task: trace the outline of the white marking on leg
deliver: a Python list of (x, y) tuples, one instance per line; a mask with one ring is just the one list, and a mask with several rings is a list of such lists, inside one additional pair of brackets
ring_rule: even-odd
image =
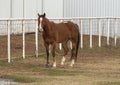
[(64, 65), (65, 59), (64, 55), (61, 62), (61, 65)]
[(53, 64), (54, 69), (56, 66), (56, 60)]
[(70, 40), (70, 47), (72, 50), (72, 42)]
[(59, 43), (59, 49), (62, 50), (62, 43)]
[(75, 62), (75, 60), (73, 58), (70, 65), (72, 68)]

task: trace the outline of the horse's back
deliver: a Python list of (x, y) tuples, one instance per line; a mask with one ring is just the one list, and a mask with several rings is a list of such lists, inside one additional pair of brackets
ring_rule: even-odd
[(66, 24), (71, 32), (71, 33), (73, 37), (77, 37), (79, 33), (79, 29), (78, 25), (70, 21), (69, 20)]
[(54, 26), (54, 31), (56, 38), (58, 42), (62, 42), (69, 39), (70, 37), (71, 39), (71, 32), (68, 28), (68, 26), (64, 23), (55, 23)]
[(51, 23), (52, 27), (52, 33), (54, 36), (57, 42), (62, 42), (66, 40), (72, 39), (73, 38), (77, 38), (79, 33), (77, 24), (72, 23), (74, 22), (69, 21), (64, 23), (63, 22), (59, 23), (55, 23), (53, 22)]
[(66, 24), (70, 30), (74, 31), (78, 31), (78, 25), (70, 21), (69, 20)]
[(63, 23), (59, 23), (57, 26), (60, 28), (58, 29), (62, 31), (62, 34), (66, 33), (64, 34), (69, 35), (72, 37), (77, 37), (79, 33), (79, 29), (78, 25), (70, 21)]

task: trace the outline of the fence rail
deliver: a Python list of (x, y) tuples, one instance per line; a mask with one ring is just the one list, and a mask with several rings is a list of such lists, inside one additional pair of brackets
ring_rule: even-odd
[[(114, 45), (116, 46), (118, 38), (120, 35), (120, 29), (117, 28), (120, 28), (120, 18), (110, 17), (105, 18), (101, 17), (87, 17), (89, 18), (83, 17), (75, 17), (71, 18), (63, 18), (55, 19), (57, 18), (49, 19), (57, 23), (60, 22), (72, 21), (78, 24), (79, 25), (80, 35), (81, 35), (80, 40), (81, 40), (80, 45), (81, 43), (80, 47), (83, 48), (84, 46), (84, 35), (89, 35), (89, 47), (92, 48), (93, 46), (93, 35), (97, 35), (98, 37), (98, 46), (101, 47), (102, 41), (101, 37), (104, 36), (108, 39), (105, 40), (107, 41), (106, 44), (109, 45), (110, 45), (110, 37), (114, 38)], [(21, 34), (22, 36), (22, 55), (24, 60), (26, 55), (26, 54), (25, 50), (26, 52), (26, 35), (24, 34), (34, 32), (35, 34), (35, 38), (34, 36), (35, 42), (34, 40), (35, 44), (35, 49), (34, 49), (36, 57), (38, 57), (38, 50), (39, 48), (38, 43), (39, 45), (38, 36), (39, 38), (38, 34), (37, 23), (37, 19), (17, 19), (13, 18), (15, 19), (0, 19), (0, 27), (1, 31), (0, 33), (1, 37), (3, 35), (7, 35), (7, 43), (8, 61), (10, 64), (11, 52), (11, 35), (13, 34), (17, 35), (15, 34)]]

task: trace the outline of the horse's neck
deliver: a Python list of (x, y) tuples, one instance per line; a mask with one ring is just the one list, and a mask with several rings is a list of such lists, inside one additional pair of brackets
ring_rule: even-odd
[(52, 22), (50, 21), (46, 18), (47, 23), (46, 30), (44, 33), (48, 36), (50, 36), (52, 31)]
[(49, 19), (47, 18), (45, 18), (46, 22), (49, 23), (50, 23)]
[(54, 23), (50, 21), (47, 19), (46, 18), (47, 22), (47, 27), (50, 32), (51, 30), (52, 32), (53, 28)]

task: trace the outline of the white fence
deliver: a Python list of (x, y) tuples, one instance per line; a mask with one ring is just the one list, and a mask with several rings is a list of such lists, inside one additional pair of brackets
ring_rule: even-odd
[[(120, 31), (119, 26), (120, 28), (119, 22), (120, 24), (120, 18), (66, 18), (62, 19), (49, 19), (56, 22), (60, 22), (65, 21), (63, 22), (69, 21), (69, 20), (74, 22), (78, 24), (79, 25), (80, 35), (81, 35), (80, 40), (80, 47), (83, 48), (84, 46), (84, 37), (82, 36), (87, 35), (89, 35), (89, 41), (88, 39), (89, 45), (89, 47), (92, 48), (93, 46), (93, 35), (98, 36), (98, 46), (101, 47), (102, 42), (101, 37), (104, 36), (106, 37), (106, 44), (109, 45), (110, 45), (110, 38), (111, 36), (114, 40), (114, 44), (116, 47), (118, 37), (120, 36)], [(34, 32), (35, 34), (35, 48), (34, 52), (37, 58), (39, 54), (38, 53), (38, 47), (39, 49), (38, 42), (39, 42), (38, 39), (38, 34), (37, 19), (0, 19), (0, 29), (1, 29), (0, 33), (1, 37), (3, 35), (7, 35), (7, 43), (8, 61), (10, 64), (11, 52), (11, 35), (14, 34), (22, 34), (22, 55), (24, 60), (26, 55), (25, 48), (26, 50), (25, 40), (26, 42), (25, 36), (26, 36), (25, 34), (30, 32)]]

